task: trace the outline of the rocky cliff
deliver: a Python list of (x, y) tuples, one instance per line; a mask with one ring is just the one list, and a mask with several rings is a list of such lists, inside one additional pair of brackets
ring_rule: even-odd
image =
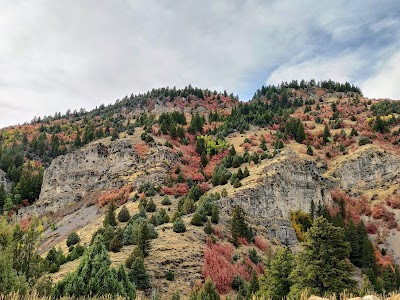
[(178, 155), (169, 148), (161, 146), (150, 148), (149, 153), (144, 157), (140, 156), (136, 151), (134, 147), (136, 140), (127, 138), (111, 142), (105, 140), (93, 143), (81, 149), (60, 157), (56, 158), (46, 170), (44, 174), (44, 179), (39, 200), (35, 204), (38, 213), (45, 212), (55, 212), (60, 209), (82, 199), (87, 195), (94, 192), (100, 192), (121, 187), (127, 184), (132, 184), (136, 186), (146, 181), (152, 182), (160, 185), (171, 165), (178, 160)]
[(11, 191), (11, 183), (6, 176), (6, 173), (4, 171), (0, 169), (0, 185), (4, 185), (4, 188), (7, 194), (8, 193)]
[(244, 181), (244, 186), (228, 197), (219, 201), (219, 207), (228, 215), (233, 207), (240, 205), (251, 219), (252, 223), (258, 225), (260, 229), (266, 232), (271, 239), (276, 239), (282, 243), (297, 244), (296, 236), (290, 222), (290, 212), (298, 209), (308, 212), (312, 201), (316, 204), (331, 201), (329, 189), (333, 187), (333, 183), (322, 175), (324, 170), (322, 170), (312, 161), (302, 159), (289, 149), (286, 149), (279, 155), (270, 161), (261, 169), (257, 175), (251, 177), (249, 181)]
[(365, 191), (377, 188), (387, 189), (391, 186), (397, 185), (398, 186), (400, 182), (400, 157), (385, 151), (373, 145), (367, 145), (362, 147), (353, 153), (336, 162), (327, 174), (333, 177), (333, 179), (339, 182), (341, 188), (353, 194), (358, 194)]

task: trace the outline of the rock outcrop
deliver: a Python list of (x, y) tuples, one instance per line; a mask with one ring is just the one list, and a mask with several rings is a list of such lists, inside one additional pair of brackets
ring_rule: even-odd
[(8, 179), (5, 172), (4, 171), (0, 169), (0, 185), (3, 185), (6, 193), (9, 193), (11, 190), (11, 183)]
[(346, 157), (342, 160), (337, 162), (329, 172), (331, 176), (339, 182), (342, 189), (355, 193), (359, 190), (365, 191), (379, 187), (388, 187), (400, 184), (400, 157), (392, 154), (381, 149), (374, 145), (368, 145), (362, 147), (357, 151)]
[(246, 182), (243, 187), (232, 195), (219, 201), (219, 205), (222, 211), (229, 214), (232, 208), (239, 205), (243, 208), (248, 217), (252, 219), (252, 223), (258, 225), (266, 232), (271, 239), (276, 239), (282, 243), (297, 244), (296, 236), (290, 222), (290, 212), (298, 209), (308, 212), (312, 201), (316, 204), (331, 201), (329, 189), (333, 187), (333, 183), (329, 180), (322, 176), (323, 170), (318, 168), (315, 162), (302, 159), (289, 149), (285, 149), (281, 154), (273, 159), (264, 167), (259, 176), (254, 176), (253, 182)]
[(145, 157), (141, 157), (136, 151), (134, 147), (135, 141), (128, 138), (118, 140), (110, 143), (107, 141), (93, 143), (83, 148), (63, 156), (56, 158), (46, 170), (44, 174), (44, 178), (39, 200), (35, 204), (36, 212), (39, 214), (45, 212), (54, 212), (83, 199), (87, 195), (94, 192), (100, 192), (121, 187), (127, 184), (132, 184), (136, 186), (146, 181), (152, 182), (159, 185), (165, 177), (171, 165), (179, 159), (177, 154), (167, 147), (159, 146), (150, 149), (149, 153)]

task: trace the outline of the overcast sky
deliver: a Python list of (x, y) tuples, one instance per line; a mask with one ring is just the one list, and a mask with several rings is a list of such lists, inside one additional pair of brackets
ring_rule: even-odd
[(35, 116), (41, 116), (83, 107), (90, 109), (103, 103), (111, 103), (127, 94), (144, 92), (154, 87), (170, 86), (183, 87), (187, 85), (232, 92), (244, 100), (250, 99), (257, 88), (264, 84), (274, 84), (295, 79), (333, 79), (339, 81), (349, 81), (360, 86), (367, 97), (400, 99), (400, 4), (399, 0), (377, 1), (360, 0), (354, 1), (330, 1), (205, 0), (199, 1), (181, 0), (94, 0), (90, 1), (80, 0), (0, 0), (0, 126), (28, 122)]

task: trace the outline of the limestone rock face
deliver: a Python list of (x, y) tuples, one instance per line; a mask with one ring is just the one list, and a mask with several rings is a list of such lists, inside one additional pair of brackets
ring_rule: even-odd
[(389, 153), (373, 145), (368, 145), (361, 148), (346, 158), (347, 160), (339, 161), (333, 169), (332, 174), (340, 183), (340, 187), (345, 190), (354, 191), (358, 189), (365, 190), (373, 189), (377, 187), (382, 187), (394, 185), (400, 183), (400, 157)]
[(6, 193), (9, 193), (11, 190), (11, 182), (7, 179), (6, 174), (3, 170), (0, 169), (0, 185), (2, 185), (3, 183)]
[(312, 201), (316, 204), (331, 201), (329, 189), (333, 187), (333, 183), (329, 180), (322, 176), (323, 171), (316, 166), (315, 162), (301, 159), (293, 152), (289, 149), (285, 149), (280, 155), (269, 162), (260, 173), (260, 176), (255, 176), (254, 182), (245, 183), (244, 186), (232, 195), (219, 201), (219, 207), (229, 215), (233, 207), (240, 205), (244, 210), (247, 216), (251, 218), (252, 222), (264, 228), (270, 238), (274, 238), (283, 243), (296, 244), (297, 242), (295, 233), (290, 224), (290, 212), (298, 209), (308, 212)]
[(160, 146), (154, 148), (150, 148), (150, 153), (145, 157), (141, 157), (135, 150), (134, 145), (134, 141), (127, 139), (121, 139), (110, 143), (96, 142), (83, 148), (63, 156), (56, 158), (46, 170), (44, 174), (44, 178), (39, 200), (34, 205), (42, 212), (55, 212), (62, 207), (80, 200), (86, 195), (95, 192), (99, 192), (121, 187), (126, 184), (138, 185), (146, 181), (152, 182), (158, 184), (163, 180), (170, 166), (174, 162), (178, 160), (178, 155), (169, 148)]

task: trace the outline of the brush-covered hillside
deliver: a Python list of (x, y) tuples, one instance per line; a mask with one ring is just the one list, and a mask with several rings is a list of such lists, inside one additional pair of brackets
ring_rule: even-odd
[(29, 123), (0, 129), (0, 211), (3, 215), (0, 228), (0, 291), (5, 294), (15, 291), (25, 294), (35, 290), (40, 294), (53, 297), (119, 295), (126, 298), (157, 299), (260, 299), (299, 299), (307, 293), (321, 296), (337, 294), (345, 290), (361, 296), (373, 292), (384, 294), (398, 290), (400, 286), (400, 155), (400, 102), (365, 98), (359, 88), (348, 83), (303, 81), (264, 87), (256, 91), (251, 101), (242, 102), (232, 94), (190, 87), (154, 89), (145, 94), (127, 96), (112, 105), (101, 105), (92, 111), (81, 110), (35, 119)]

